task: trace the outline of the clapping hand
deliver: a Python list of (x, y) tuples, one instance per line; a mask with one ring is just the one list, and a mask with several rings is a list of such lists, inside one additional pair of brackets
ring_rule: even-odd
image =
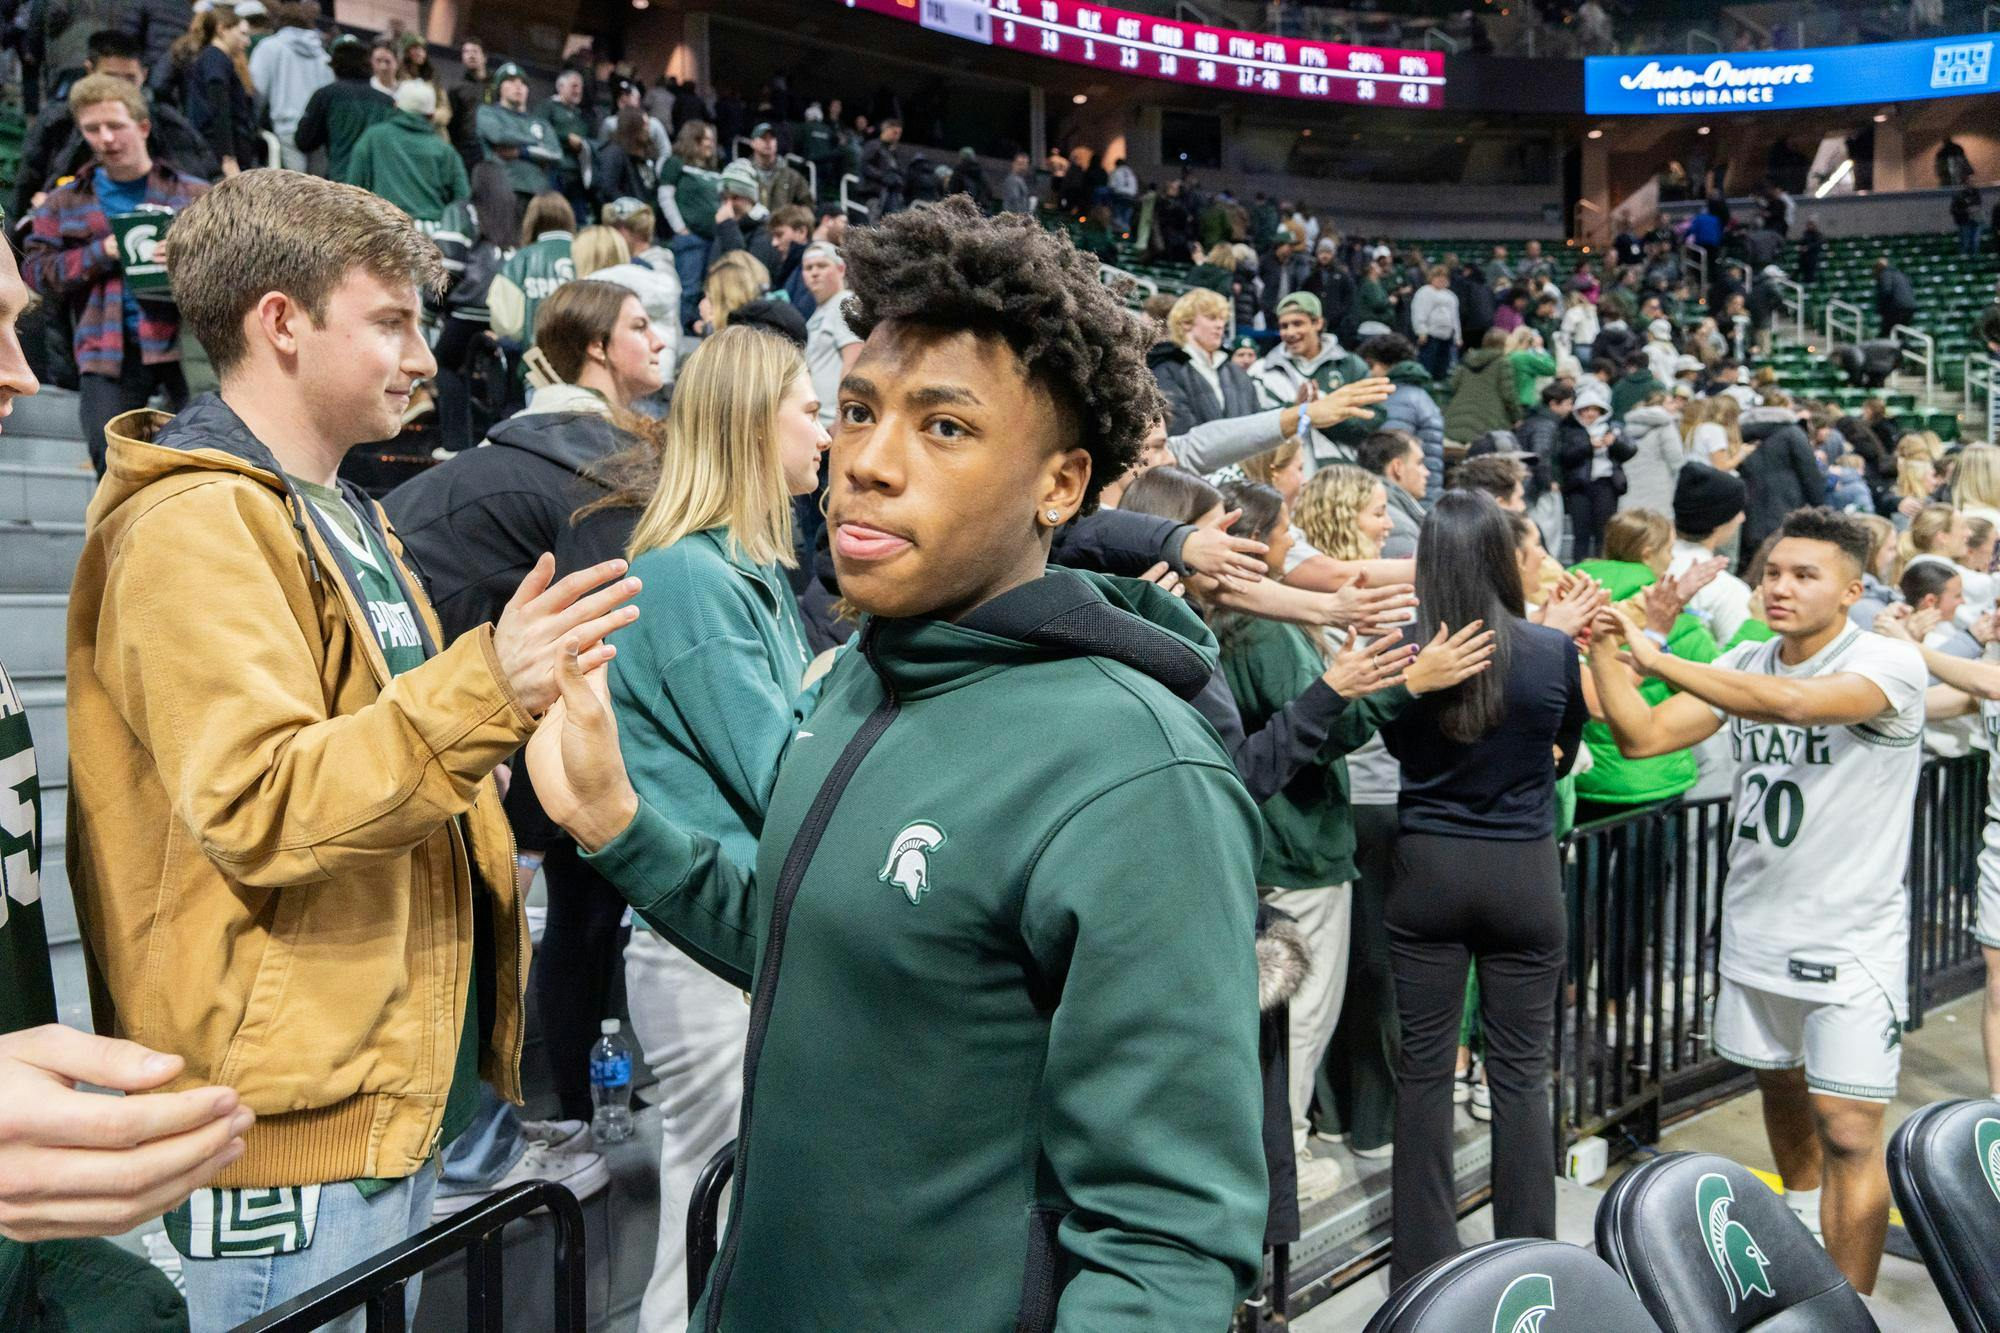
[(1609, 604), (1609, 595), (1597, 581), (1589, 576), (1571, 572), (1562, 581), (1551, 598), (1538, 609), (1534, 617), (1538, 623), (1558, 630), (1583, 646), (1587, 644), (1590, 628), (1599, 611)]

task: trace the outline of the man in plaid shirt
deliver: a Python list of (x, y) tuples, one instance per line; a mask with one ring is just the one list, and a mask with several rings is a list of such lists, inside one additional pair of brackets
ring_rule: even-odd
[(73, 350), (80, 375), (80, 420), (95, 469), (102, 475), (105, 456), (104, 425), (117, 414), (147, 405), (157, 390), (165, 390), (171, 410), (178, 410), (187, 395), (179, 361), (177, 312), (162, 301), (139, 302), (127, 290), (109, 217), (145, 206), (180, 210), (209, 187), (203, 182), (153, 160), (146, 145), (151, 115), (138, 87), (108, 75), (90, 75), (73, 85), (68, 98), (78, 129), (92, 150), (91, 166), (50, 194), (32, 215), (21, 268), (29, 285), (45, 298), (65, 304), (74, 318)]

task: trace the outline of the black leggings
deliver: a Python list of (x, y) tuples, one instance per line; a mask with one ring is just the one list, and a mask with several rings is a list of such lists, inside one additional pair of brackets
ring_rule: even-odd
[(1605, 526), (1617, 511), (1618, 493), (1613, 478), (1591, 478), (1584, 486), (1565, 490), (1563, 499), (1572, 527), (1571, 563), (1601, 556)]
[(1477, 966), (1493, 1112), (1492, 1175), (1495, 1238), (1555, 1237), (1554, 1161), (1549, 1086), (1555, 1005), (1564, 961), (1565, 919), (1558, 854), (1553, 838), (1514, 841), (1403, 833), (1396, 846), (1394, 883), (1387, 911), (1394, 987), (1402, 1033), (1393, 1170), (1392, 1288), (1458, 1249), (1453, 1171), (1453, 1077), (1469, 963)]

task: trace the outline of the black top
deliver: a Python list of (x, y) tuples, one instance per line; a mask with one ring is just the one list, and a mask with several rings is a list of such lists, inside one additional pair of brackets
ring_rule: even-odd
[[(1381, 730), (1387, 747), (1403, 767), (1398, 821), (1402, 832), (1504, 840), (1531, 840), (1552, 837), (1556, 826), (1555, 783), (1573, 764), (1587, 714), (1582, 693), (1578, 653), (1572, 641), (1556, 630), (1516, 620), (1505, 691), (1506, 711), (1500, 724), (1476, 742), (1463, 744), (1445, 739), (1438, 727), (1439, 696), (1421, 696)], [(1561, 750), (1559, 766), (1551, 747)]]

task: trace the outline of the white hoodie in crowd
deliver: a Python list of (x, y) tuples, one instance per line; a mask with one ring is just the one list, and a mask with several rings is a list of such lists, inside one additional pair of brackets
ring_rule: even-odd
[(329, 58), (317, 32), (310, 28), (288, 27), (279, 29), (257, 45), (249, 56), (250, 73), (256, 88), (268, 101), (273, 129), (287, 142), (291, 140), (309, 99), (317, 89), (333, 81)]

